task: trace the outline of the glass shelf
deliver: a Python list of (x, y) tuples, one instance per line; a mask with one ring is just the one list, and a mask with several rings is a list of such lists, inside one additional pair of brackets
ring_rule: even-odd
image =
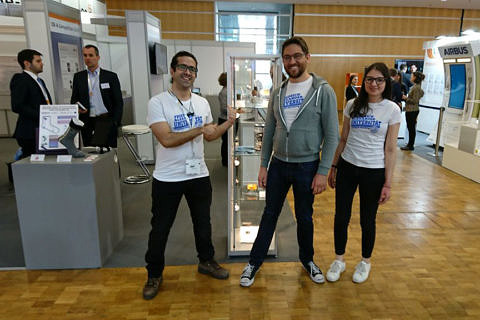
[[(229, 206), (228, 219), (228, 256), (249, 255), (253, 243), (256, 237), (265, 204), (265, 190), (258, 188), (258, 174), (261, 158), (261, 148), (266, 117), (271, 91), (279, 85), (281, 80), (281, 62), (279, 56), (265, 55), (247, 56), (231, 56), (227, 63), (227, 99), (234, 108), (240, 112), (235, 124), (229, 131), (229, 178), (228, 202)], [(259, 75), (269, 74), (272, 67), (273, 81), (273, 87), (269, 88), (263, 87)], [(276, 255), (277, 251), (276, 240), (275, 236), (268, 251), (268, 255)]]

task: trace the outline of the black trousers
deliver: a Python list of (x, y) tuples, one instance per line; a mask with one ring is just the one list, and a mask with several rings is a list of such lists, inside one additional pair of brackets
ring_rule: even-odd
[(214, 250), (211, 238), (210, 207), (212, 199), (212, 189), (209, 177), (195, 179), (177, 182), (164, 182), (153, 179), (152, 186), (152, 213), (151, 224), (152, 228), (149, 235), (148, 248), (145, 257), (149, 277), (158, 277), (162, 275), (165, 264), (165, 249), (169, 233), (175, 219), (180, 201), (184, 194), (189, 207), (192, 221), (196, 247), (198, 257), (201, 262), (213, 259), (214, 255)]
[(385, 168), (374, 169), (359, 167), (347, 162), (341, 158), (337, 165), (336, 185), (335, 190), (336, 197), (335, 206), (334, 233), (335, 253), (342, 256), (345, 252), (348, 234), (348, 227), (350, 220), (354, 195), (358, 185), (360, 198), (360, 221), (362, 232), (362, 258), (370, 258), (374, 247), (376, 232), (376, 217), (380, 195), (385, 179)]
[(31, 154), (35, 154), (36, 152), (36, 148), (35, 139), (28, 139), (16, 138), (18, 144), (22, 149), (22, 158), (30, 157)]
[(408, 132), (409, 132), (409, 140), (407, 146), (413, 148), (414, 146), (416, 135), (416, 126), (417, 120), (419, 113), (419, 111), (406, 111), (405, 114)]
[[(95, 146), (110, 147), (117, 148), (117, 126), (113, 123), (113, 119), (108, 114), (104, 114), (96, 117), (87, 117), (80, 119), (84, 122), (84, 126), (81, 130), (82, 140), (84, 146)], [(94, 137), (96, 130), (101, 136)]]
[[(222, 138), (221, 150), (222, 164), (223, 166), (227, 166), (228, 164), (228, 130), (222, 135), (221, 139)], [(218, 118), (218, 126), (227, 121), (224, 119)]]

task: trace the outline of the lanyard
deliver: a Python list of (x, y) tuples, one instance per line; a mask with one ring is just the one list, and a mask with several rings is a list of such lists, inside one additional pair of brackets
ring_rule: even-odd
[(193, 126), (193, 122), (194, 110), (192, 102), (192, 97), (190, 97), (190, 99), (188, 109), (185, 106), (179, 98), (169, 89), (168, 88), (168, 92), (174, 97), (175, 97), (181, 106), (181, 108), (187, 112), (186, 115), (188, 119), (190, 127), (191, 129)]
[(90, 96), (93, 96), (93, 91), (95, 88), (98, 81), (99, 81), (100, 69), (98, 69), (98, 74), (97, 72), (96, 76), (94, 72), (93, 74), (96, 81), (94, 82), (93, 83), (90, 77), (90, 73), (91, 72), (87, 71), (87, 75), (89, 91)]
[[(175, 97), (183, 110), (187, 111), (186, 115), (189, 122), (190, 129), (191, 127), (192, 129), (193, 125), (194, 107), (192, 103), (192, 96), (190, 97), (190, 101), (188, 109), (185, 106), (179, 98), (169, 89), (168, 90), (169, 94), (173, 97)], [(194, 147), (195, 139), (191, 139), (191, 150), (193, 158), (193, 159), (197, 158), (195, 156), (195, 151)]]

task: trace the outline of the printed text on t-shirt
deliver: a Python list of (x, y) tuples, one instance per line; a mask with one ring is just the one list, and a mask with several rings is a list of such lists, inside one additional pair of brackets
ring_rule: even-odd
[(381, 121), (377, 120), (376, 119), (373, 115), (367, 115), (363, 117), (356, 117), (351, 120), (351, 127), (353, 128), (368, 129), (372, 132), (377, 132), (380, 127), (381, 123)]
[[(190, 123), (185, 114), (176, 114), (178, 115), (174, 115), (174, 117), (173, 130), (177, 131), (182, 130), (189, 128), (190, 128)], [(193, 121), (193, 127), (200, 127), (203, 125), (203, 121), (202, 116), (196, 116), (191, 118)]]
[(295, 93), (290, 95), (285, 96), (284, 103), (284, 108), (293, 108), (298, 107), (303, 103), (304, 97), (299, 93)]

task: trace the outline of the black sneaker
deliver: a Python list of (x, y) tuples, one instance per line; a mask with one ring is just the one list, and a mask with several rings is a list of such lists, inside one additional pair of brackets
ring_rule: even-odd
[(320, 283), (324, 283), (325, 281), (323, 274), (319, 267), (312, 261), (309, 261), (304, 267), (313, 282), (320, 284)]
[(259, 270), (259, 267), (252, 265), (249, 263), (244, 269), (241, 276), (240, 281), (240, 285), (243, 287), (249, 287), (253, 284), (256, 272)]
[(143, 289), (143, 297), (145, 300), (149, 300), (154, 298), (157, 294), (159, 290), (159, 287), (162, 282), (162, 276), (161, 276), (157, 278), (151, 278), (149, 277)]
[(404, 146), (399, 149), (406, 151), (413, 151), (414, 149), (415, 148), (407, 145)]

